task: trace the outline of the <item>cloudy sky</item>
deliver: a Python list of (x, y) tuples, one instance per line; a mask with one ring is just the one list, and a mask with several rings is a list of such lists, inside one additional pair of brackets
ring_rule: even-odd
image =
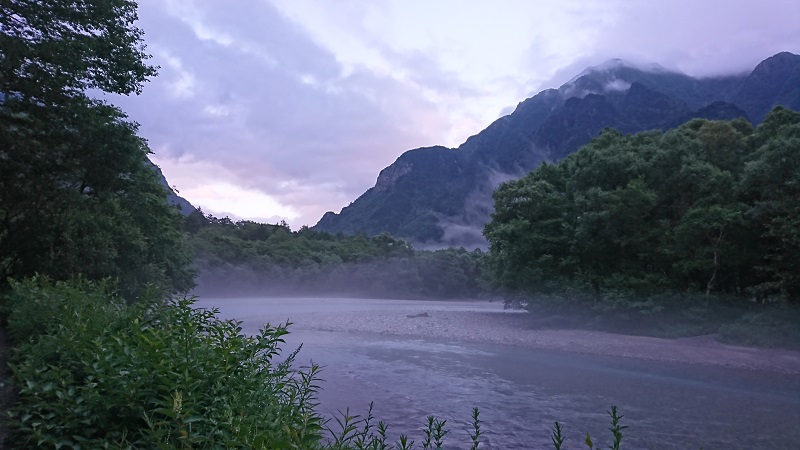
[(616, 57), (636, 63), (656, 63), (697, 77), (747, 71), (763, 59), (782, 50), (800, 54), (800, 9), (795, 0), (492, 0), (139, 0), (140, 23), (153, 63), (160, 66), (159, 76), (147, 83), (141, 96), (110, 98), (137, 121), (167, 179), (190, 202), (215, 215), (274, 223), (284, 219), (294, 228), (314, 224), (328, 209), (337, 212), (373, 185), (379, 172), (407, 149), (432, 145), (455, 147), (540, 90), (559, 86), (586, 68)]

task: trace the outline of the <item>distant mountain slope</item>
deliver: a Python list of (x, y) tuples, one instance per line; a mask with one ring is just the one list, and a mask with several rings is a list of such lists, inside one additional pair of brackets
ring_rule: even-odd
[(588, 69), (557, 89), (548, 89), (520, 103), (512, 114), (500, 118), (457, 148), (429, 147), (410, 150), (404, 153), (391, 165), (380, 172), (376, 184), (338, 214), (327, 212), (313, 228), (330, 232), (378, 234), (385, 231), (419, 245), (472, 247), (486, 245), (481, 230), (488, 221), (493, 208), (491, 193), (503, 181), (522, 176), (545, 161), (556, 162), (586, 144), (608, 126), (625, 133), (672, 128), (692, 118), (727, 120), (742, 117), (759, 124), (774, 106), (779, 105), (796, 110), (800, 109), (800, 56), (784, 52), (764, 60), (748, 75), (698, 79), (657, 67), (635, 68), (618, 59)]
[(168, 201), (170, 205), (177, 206), (182, 214), (185, 216), (189, 215), (197, 209), (188, 201), (176, 193), (167, 181), (160, 168), (150, 161), (151, 168), (157, 173), (161, 184), (168, 192)]

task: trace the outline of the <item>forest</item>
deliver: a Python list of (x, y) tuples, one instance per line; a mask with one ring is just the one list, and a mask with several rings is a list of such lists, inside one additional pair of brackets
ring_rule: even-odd
[(610, 129), (558, 164), (544, 164), (523, 178), (504, 184), (494, 192), (495, 211), (484, 232), (491, 245), (486, 268), (492, 287), (538, 312), (552, 314), (581, 313), (577, 316), (592, 319), (613, 317), (612, 327), (623, 321), (640, 331), (668, 326), (684, 327), (689, 334), (725, 332), (736, 342), (759, 343), (756, 333), (770, 330), (782, 336), (783, 345), (796, 346), (800, 276), (796, 256), (800, 248), (800, 114), (777, 106), (757, 128), (742, 119), (730, 121), (693, 120), (673, 130), (624, 135)]
[(304, 227), (294, 232), (285, 224), (263, 224), (250, 221), (233, 221), (227, 218), (221, 219), (197, 212), (186, 218), (190, 245), (194, 253), (198, 287), (195, 292), (202, 295), (227, 296), (248, 295), (342, 295), (384, 298), (478, 298), (488, 295), (482, 273), (484, 253), (479, 250), (469, 252), (463, 249), (450, 248), (432, 251), (413, 249), (411, 245), (386, 233), (375, 236), (332, 234)]
[(635, 299), (650, 299), (664, 294), (743, 297), (758, 302), (800, 302), (800, 273), (795, 256), (800, 248), (800, 156), (800, 114), (778, 107), (756, 129), (742, 119), (729, 122), (694, 120), (668, 132), (647, 132), (627, 136), (609, 129), (579, 151), (556, 165), (544, 164), (522, 179), (506, 183), (494, 193), (496, 210), (485, 232), (491, 243), (489, 266), (497, 287), (534, 294), (578, 294), (610, 305)]

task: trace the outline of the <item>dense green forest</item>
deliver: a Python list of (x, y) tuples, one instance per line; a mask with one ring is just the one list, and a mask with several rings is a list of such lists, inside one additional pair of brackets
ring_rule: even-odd
[(756, 129), (744, 120), (722, 121), (694, 120), (668, 132), (651, 131), (628, 136), (609, 129), (580, 150), (557, 164), (544, 164), (524, 178), (503, 184), (495, 193), (496, 210), (484, 233), (492, 245), (486, 268), (495, 287), (544, 311), (592, 310), (596, 313), (637, 311), (649, 316), (671, 309), (687, 310), (712, 305), (752, 311), (760, 305), (796, 306), (786, 312), (796, 318), (800, 300), (800, 272), (796, 256), (800, 248), (800, 114), (778, 107)]
[(545, 164), (524, 178), (504, 184), (495, 192), (496, 211), (485, 231), (491, 243), (491, 271), (499, 287), (536, 294), (581, 294), (603, 302), (650, 298), (666, 293), (739, 296), (758, 301), (800, 302), (800, 268), (794, 255), (800, 254), (800, 114), (777, 107), (757, 129), (742, 119), (726, 122), (695, 120), (667, 133), (654, 131), (625, 136), (611, 129), (557, 165)]
[(272, 225), (245, 221), (234, 222), (227, 218), (220, 219), (197, 212), (187, 218), (187, 226), (198, 272), (198, 293), (205, 295), (275, 294), (280, 295), (349, 295), (394, 298), (473, 298), (488, 295), (483, 286), (482, 268), (485, 254), (478, 250), (470, 252), (463, 249), (415, 250), (407, 243), (384, 233), (375, 236), (331, 234), (304, 227), (294, 233), (285, 223)]
[(87, 96), (86, 89), (122, 94), (137, 94), (147, 78), (155, 74), (155, 68), (147, 64), (139, 28), (132, 26), (136, 18), (136, 4), (128, 1), (67, 3), (53, 0), (41, 2), (3, 2), (0, 12), (0, 74), (0, 249), (0, 288), (6, 286), (9, 278), (21, 279), (39, 273), (62, 281), (78, 275), (94, 279), (109, 277), (119, 279), (119, 287), (130, 299), (141, 295), (145, 285), (169, 291), (182, 291), (192, 286), (191, 261), (183, 234), (181, 216), (166, 203), (166, 193), (152, 169), (145, 164), (149, 150), (144, 139), (137, 136), (137, 127), (119, 108)]

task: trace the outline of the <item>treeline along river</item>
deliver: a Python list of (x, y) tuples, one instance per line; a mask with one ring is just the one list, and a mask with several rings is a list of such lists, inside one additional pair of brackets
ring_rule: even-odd
[(800, 448), (800, 352), (751, 349), (721, 345), (708, 338), (668, 340), (590, 332), (534, 330), (525, 328), (525, 315), (505, 310), (500, 302), (418, 301), (325, 298), (203, 298), (198, 307), (219, 307), (221, 317), (243, 320), (243, 333), (254, 333), (265, 323), (293, 322), (283, 351), (288, 352), (303, 344), (297, 361), (323, 365), (319, 410), (328, 417), (349, 408), (351, 414), (365, 414), (369, 403), (374, 402), (374, 416), (389, 423), (390, 435), (409, 434), (420, 444), (426, 415), (447, 419), (449, 444), (468, 449), (467, 425), (472, 407), (480, 407), (485, 437), (482, 449), (551, 448), (549, 431), (556, 419), (564, 426), (567, 437), (565, 448), (583, 448), (587, 431), (602, 448), (611, 441), (606, 411), (615, 404), (624, 416), (624, 445), (638, 449), (711, 449)]

